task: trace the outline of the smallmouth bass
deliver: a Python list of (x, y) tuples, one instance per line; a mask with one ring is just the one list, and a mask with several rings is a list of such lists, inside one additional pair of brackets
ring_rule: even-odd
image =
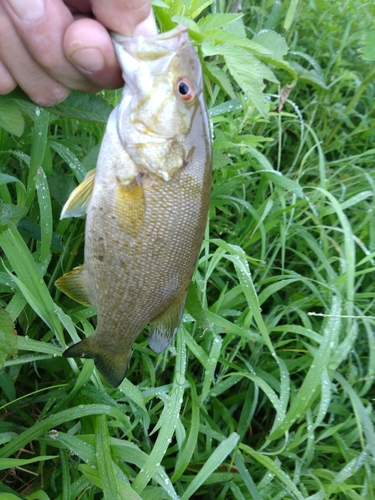
[(70, 297), (85, 305), (97, 305), (97, 328), (91, 336), (67, 349), (62, 356), (94, 359), (97, 368), (111, 385), (117, 387), (125, 376), (133, 342), (144, 327), (149, 324), (149, 346), (157, 353), (163, 352), (172, 341), (181, 321), (187, 293), (202, 241), (207, 218), (211, 183), (211, 144), (209, 124), (204, 100), (202, 72), (198, 56), (188, 38), (187, 27), (183, 24), (168, 32), (154, 36), (130, 38), (111, 34), (125, 82), (121, 101), (110, 115), (100, 150), (96, 170), (88, 173), (85, 179), (71, 194), (62, 211), (61, 218), (87, 215), (85, 235), (85, 263), (57, 280), (55, 285)]

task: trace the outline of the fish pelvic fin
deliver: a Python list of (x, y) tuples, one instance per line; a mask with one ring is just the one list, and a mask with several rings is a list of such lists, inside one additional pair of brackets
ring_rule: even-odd
[(78, 302), (86, 306), (95, 305), (95, 299), (89, 285), (88, 274), (85, 263), (84, 264), (75, 268), (61, 277), (55, 282), (55, 286), (64, 293)]
[(149, 346), (154, 352), (159, 353), (163, 352), (170, 344), (178, 330), (182, 318), (187, 294), (187, 289), (184, 292), (180, 294), (168, 308), (157, 318), (150, 323)]
[(92, 196), (95, 178), (95, 174), (96, 170), (94, 169), (86, 174), (85, 178), (73, 191), (70, 195), (63, 208), (61, 214), (60, 219), (72, 217), (80, 217), (86, 214), (88, 206)]
[(94, 335), (87, 338), (65, 350), (63, 354), (64, 357), (82, 358), (93, 359), (96, 367), (110, 385), (114, 387), (118, 387), (124, 379), (128, 364), (131, 354), (130, 350), (124, 354), (123, 352), (120, 353), (107, 350), (101, 347), (96, 341)]

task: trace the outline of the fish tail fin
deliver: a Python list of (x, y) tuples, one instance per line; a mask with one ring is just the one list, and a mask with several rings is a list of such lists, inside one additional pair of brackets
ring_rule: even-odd
[(63, 357), (84, 358), (93, 359), (96, 367), (106, 380), (110, 384), (114, 387), (118, 387), (124, 379), (131, 353), (130, 349), (127, 353), (119, 352), (115, 352), (104, 349), (98, 345), (92, 335), (78, 343), (73, 345), (63, 352)]

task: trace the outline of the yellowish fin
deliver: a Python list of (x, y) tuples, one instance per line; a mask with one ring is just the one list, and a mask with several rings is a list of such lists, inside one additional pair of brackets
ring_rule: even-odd
[(154, 352), (159, 353), (163, 352), (170, 344), (173, 338), (177, 332), (182, 318), (187, 292), (186, 290), (180, 295), (175, 300), (163, 314), (150, 323), (149, 346)]
[(86, 265), (84, 264), (65, 274), (56, 281), (55, 284), (57, 288), (70, 297), (80, 303), (86, 306), (96, 305), (95, 300), (89, 286), (88, 275)]
[(68, 348), (63, 354), (64, 357), (83, 358), (93, 359), (96, 367), (106, 380), (110, 384), (114, 387), (118, 387), (124, 379), (127, 367), (131, 354), (130, 350), (124, 354), (103, 349), (97, 343), (94, 334), (80, 342)]
[(61, 214), (60, 219), (72, 217), (80, 217), (86, 214), (89, 203), (91, 199), (94, 185), (95, 177), (95, 168), (86, 174), (85, 178), (70, 195), (62, 210)]

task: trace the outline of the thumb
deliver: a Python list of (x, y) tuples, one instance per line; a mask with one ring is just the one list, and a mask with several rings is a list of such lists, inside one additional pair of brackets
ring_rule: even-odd
[(151, 6), (150, 0), (91, 0), (93, 13), (98, 21), (103, 24), (106, 28), (126, 36), (134, 36), (141, 35), (148, 36), (157, 34), (157, 29)]

